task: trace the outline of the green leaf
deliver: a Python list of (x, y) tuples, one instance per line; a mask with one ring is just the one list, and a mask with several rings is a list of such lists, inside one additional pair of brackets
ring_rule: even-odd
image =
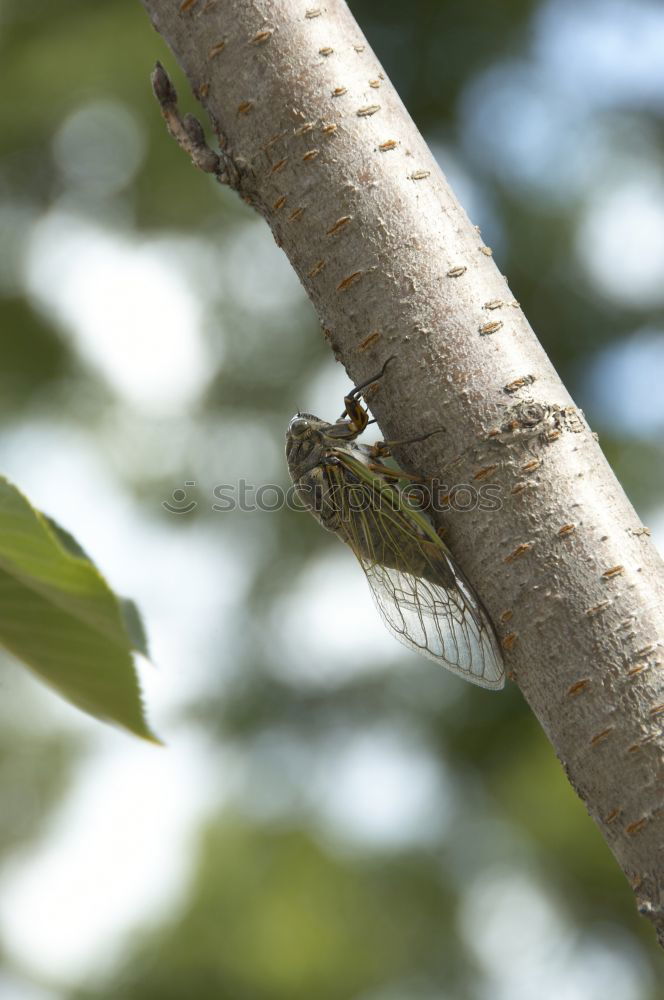
[(122, 620), (126, 632), (130, 640), (132, 648), (147, 658), (149, 657), (149, 651), (146, 633), (140, 612), (134, 601), (128, 598), (118, 598)]
[[(131, 648), (149, 658), (147, 638), (140, 611), (134, 601), (128, 598), (117, 597), (125, 630), (131, 642)], [(41, 514), (53, 531), (60, 542), (67, 551), (92, 563), (90, 557), (75, 538), (52, 518), (46, 514)]]
[(139, 612), (133, 602), (118, 598), (76, 540), (55, 522), (35, 509), (13, 485), (0, 476), (0, 643), (72, 703), (95, 717), (116, 723), (148, 741), (159, 742), (150, 730), (145, 719), (138, 680), (132, 658), (132, 649), (147, 656), (147, 644)]

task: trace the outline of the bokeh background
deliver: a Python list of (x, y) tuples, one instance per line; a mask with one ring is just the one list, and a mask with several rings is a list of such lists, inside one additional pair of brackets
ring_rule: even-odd
[[(185, 108), (194, 106), (180, 75), (137, 0), (4, 0), (0, 12), (3, 91), (0, 136), (0, 469), (77, 536), (118, 590), (136, 598), (146, 618), (155, 665), (140, 664), (150, 716), (168, 748), (154, 748), (88, 719), (52, 695), (7, 656), (0, 659), (0, 999), (5, 1000), (199, 1000), (606, 1000), (653, 1000), (664, 995), (664, 962), (621, 874), (515, 689), (496, 696), (470, 687), (401, 649), (381, 627), (353, 557), (303, 513), (213, 510), (218, 484), (287, 484), (282, 438), (288, 418), (299, 409), (336, 417), (347, 381), (326, 347), (313, 311), (264, 223), (236, 198), (194, 170), (166, 134), (147, 81), (155, 59), (162, 59), (178, 83)], [(664, 426), (664, 5), (637, 0), (355, 0), (351, 7), (580, 406), (586, 411), (624, 487), (656, 537), (664, 538), (662, 430)]]

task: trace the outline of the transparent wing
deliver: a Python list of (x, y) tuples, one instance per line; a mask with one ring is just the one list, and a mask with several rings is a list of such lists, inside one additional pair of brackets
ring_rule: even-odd
[(451, 671), (478, 685), (492, 689), (501, 689), (504, 685), (504, 668), (492, 627), (482, 609), (465, 583), (459, 579), (454, 587), (443, 586), (396, 569), (367, 562), (360, 558), (378, 610), (389, 631), (404, 644), (419, 653), (441, 663)]
[[(446, 547), (420, 513), (410, 508), (399, 492), (379, 476), (370, 472), (356, 461), (342, 460), (333, 472), (337, 487), (353, 487), (350, 502), (341, 501), (342, 525), (338, 533), (353, 550), (365, 573), (377, 608), (389, 631), (409, 648), (442, 664), (457, 675), (486, 688), (497, 689), (504, 687), (504, 670), (502, 657), (491, 622)], [(337, 497), (344, 496), (344, 490), (337, 489)]]

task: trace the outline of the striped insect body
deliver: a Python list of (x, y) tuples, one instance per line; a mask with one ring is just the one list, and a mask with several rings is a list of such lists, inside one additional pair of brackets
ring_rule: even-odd
[(289, 471), (301, 502), (326, 529), (334, 533), (351, 548), (366, 575), (376, 607), (389, 631), (406, 646), (448, 668), (454, 673), (485, 688), (498, 689), (504, 686), (504, 670), (501, 652), (488, 615), (428, 518), (411, 504), (403, 490), (395, 484), (406, 474), (384, 465), (380, 459), (390, 454), (386, 444), (369, 446), (357, 440), (370, 420), (358, 397), (360, 391), (376, 378), (352, 390), (346, 398), (344, 414), (333, 424), (310, 414), (299, 413), (291, 419), (286, 436), (286, 452)]

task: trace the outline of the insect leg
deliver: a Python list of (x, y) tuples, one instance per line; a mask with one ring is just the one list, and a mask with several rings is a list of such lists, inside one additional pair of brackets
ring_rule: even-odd
[(378, 462), (370, 462), (368, 466), (369, 470), (376, 473), (385, 478), (394, 481), (401, 479), (407, 479), (413, 482), (422, 483), (426, 481), (417, 475), (407, 473), (400, 469), (395, 469)]
[(395, 356), (390, 356), (385, 362), (380, 372), (365, 381), (354, 387), (344, 399), (345, 407), (344, 411), (339, 419), (343, 419), (348, 416), (352, 426), (358, 435), (364, 430), (369, 423), (368, 413), (358, 398), (360, 392), (383, 377), (388, 364), (393, 360)]

